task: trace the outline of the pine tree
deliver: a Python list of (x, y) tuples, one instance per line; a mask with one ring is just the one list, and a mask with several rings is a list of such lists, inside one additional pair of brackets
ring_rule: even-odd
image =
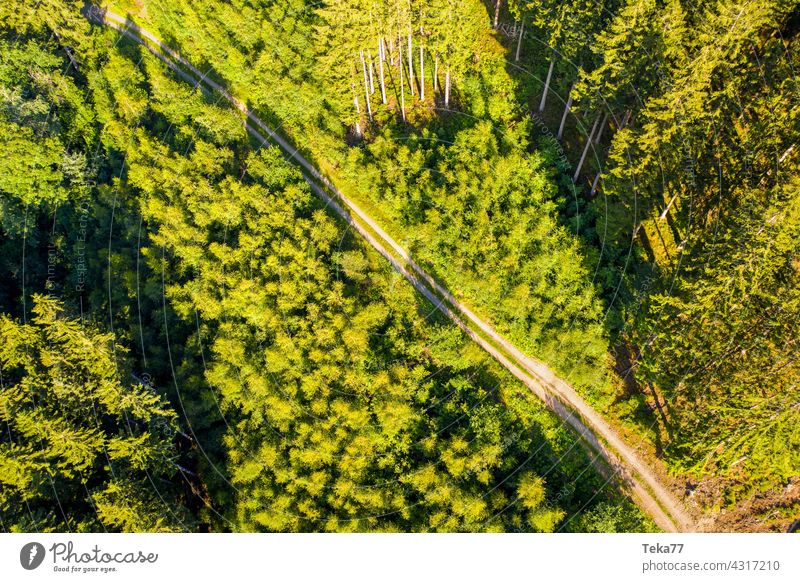
[(0, 315), (0, 416), (6, 428), (0, 441), (0, 498), (4, 527), (18, 531), (180, 531), (191, 524), (180, 507), (173, 487), (164, 485), (161, 479), (175, 474), (176, 450), (171, 440), (177, 431), (176, 415), (152, 388), (119, 379), (128, 372), (120, 358), (124, 352), (110, 334), (102, 334), (63, 315), (63, 306), (53, 298), (38, 295), (34, 297), (33, 317), (27, 325)]

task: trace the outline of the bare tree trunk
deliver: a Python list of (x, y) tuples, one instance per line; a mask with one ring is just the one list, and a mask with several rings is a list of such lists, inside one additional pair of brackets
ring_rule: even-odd
[(373, 58), (371, 52), (372, 51), (368, 51), (368, 55), (369, 65), (368, 69), (369, 71), (369, 80), (370, 94), (374, 94), (375, 90), (374, 79), (374, 71)]
[(502, 2), (502, 0), (496, 0), (495, 5), (495, 10), (493, 24), (493, 28), (497, 29), (499, 22), (500, 11)]
[(367, 106), (369, 120), (372, 121), (372, 113), (368, 79), (367, 72), (366, 64), (364, 56), (364, 52), (362, 49), (360, 52), (360, 58), (362, 67), (363, 79), (365, 95), (365, 99)]
[(577, 183), (581, 169), (593, 140), (597, 127), (599, 123), (600, 117), (598, 116), (595, 120), (590, 133), (587, 139), (586, 144), (584, 148), (575, 172), (573, 178), (573, 183)]
[(678, 194), (676, 193), (671, 199), (661, 214), (660, 213), (659, 219), (664, 220), (667, 216), (672, 206), (675, 202), (677, 200)]
[(403, 71), (402, 44), (400, 34), (398, 30), (398, 51), (399, 73), (400, 88), (401, 94), (401, 106), (402, 118), (404, 122), (406, 121), (405, 106), (404, 94)]
[(389, 58), (391, 67), (392, 66), (394, 66), (394, 52), (393, 39), (390, 38), (389, 43), (389, 52), (390, 58)]
[(778, 161), (778, 164), (781, 164), (786, 158), (793, 150), (796, 144), (792, 144), (781, 156)]
[(434, 58), (434, 66), (433, 87), (434, 95), (439, 91), (438, 82), (438, 54), (436, 54)]
[(630, 110), (627, 110), (624, 118), (621, 124), (619, 129), (622, 129), (626, 127), (630, 121), (631, 116), (632, 114), (632, 110), (628, 109)]
[(422, 24), (423, 20), (422, 9), (420, 9), (420, 24), (419, 31), (420, 35), (419, 48), (419, 55), (420, 97), (421, 101), (425, 99), (425, 89), (424, 66), (424, 58), (423, 35), (424, 32)]
[(557, 135), (557, 139), (560, 140), (562, 139), (566, 121), (572, 105), (573, 99), (572, 92), (574, 88), (574, 82), (570, 89), (568, 98), (563, 115), (562, 116)]
[(56, 38), (60, 47), (61, 47), (69, 59), (70, 63), (74, 68), (76, 72), (80, 71), (79, 66), (71, 52), (63, 42), (62, 38), (56, 30), (52, 28), (50, 29)]
[(539, 107), (539, 112), (542, 113), (545, 108), (546, 100), (553, 71), (555, 62), (555, 50), (551, 58), (551, 59), (542, 97)]
[(524, 19), (522, 19), (519, 34), (518, 40), (515, 57), (515, 61), (518, 62), (520, 59), (521, 50), (524, 33)]
[(448, 110), (449, 106), (451, 83), (449, 64), (448, 64), (446, 69), (445, 80), (445, 108)]
[(413, 59), (412, 36), (412, 32), (411, 25), (409, 22), (408, 39), (408, 73), (411, 96), (415, 95), (414, 80)]
[(357, 114), (357, 119), (355, 123), (355, 131), (357, 136), (361, 136), (362, 134), (360, 123), (361, 112), (357, 94), (354, 81), (351, 85), (354, 97), (354, 103)]
[(607, 111), (604, 115), (599, 127), (597, 134), (594, 141), (595, 144), (599, 144), (601, 138), (605, 128), (609, 115)]
[(385, 84), (384, 65), (385, 55), (384, 42), (382, 38), (379, 41), (379, 64), (380, 82), (382, 102), (385, 106), (387, 102)]
[(598, 172), (592, 184), (591, 188), (590, 197), (593, 197), (596, 191), (602, 172)]
[(420, 42), (419, 53), (419, 65), (420, 87), (420, 99), (423, 100), (425, 99), (425, 90), (424, 67), (424, 48)]

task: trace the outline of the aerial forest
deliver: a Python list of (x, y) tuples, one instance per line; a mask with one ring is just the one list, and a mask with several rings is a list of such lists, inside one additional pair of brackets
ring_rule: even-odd
[(0, 532), (653, 532), (668, 529), (614, 459), (646, 470), (648, 496), (667, 492), (694, 531), (785, 531), (800, 513), (800, 91), (800, 4), (791, 0), (531, 0), (325, 0), (9, 1), (0, 10)]

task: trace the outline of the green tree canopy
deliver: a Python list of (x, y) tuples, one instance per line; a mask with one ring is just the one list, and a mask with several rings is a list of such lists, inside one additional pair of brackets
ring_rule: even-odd
[(99, 332), (65, 316), (61, 304), (49, 296), (36, 296), (31, 323), (21, 323), (0, 315), (0, 420), (5, 424), (0, 441), (0, 510), (4, 530), (22, 531), (180, 531), (189, 525), (175, 504), (175, 492), (160, 479), (176, 471), (173, 437), (176, 431), (176, 415), (152, 388), (132, 380), (121, 359), (122, 347), (115, 345), (113, 335)]

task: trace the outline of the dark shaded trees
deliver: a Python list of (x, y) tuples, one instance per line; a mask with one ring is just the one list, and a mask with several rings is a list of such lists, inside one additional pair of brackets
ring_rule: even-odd
[(63, 306), (51, 297), (36, 296), (31, 323), (21, 323), (0, 315), (0, 420), (5, 425), (0, 442), (0, 506), (5, 531), (179, 531), (191, 526), (190, 518), (180, 507), (174, 487), (165, 480), (178, 470), (172, 439), (177, 430), (176, 416), (161, 396), (150, 387), (131, 380), (130, 373), (121, 357), (123, 351), (110, 334), (103, 334), (63, 315)]

